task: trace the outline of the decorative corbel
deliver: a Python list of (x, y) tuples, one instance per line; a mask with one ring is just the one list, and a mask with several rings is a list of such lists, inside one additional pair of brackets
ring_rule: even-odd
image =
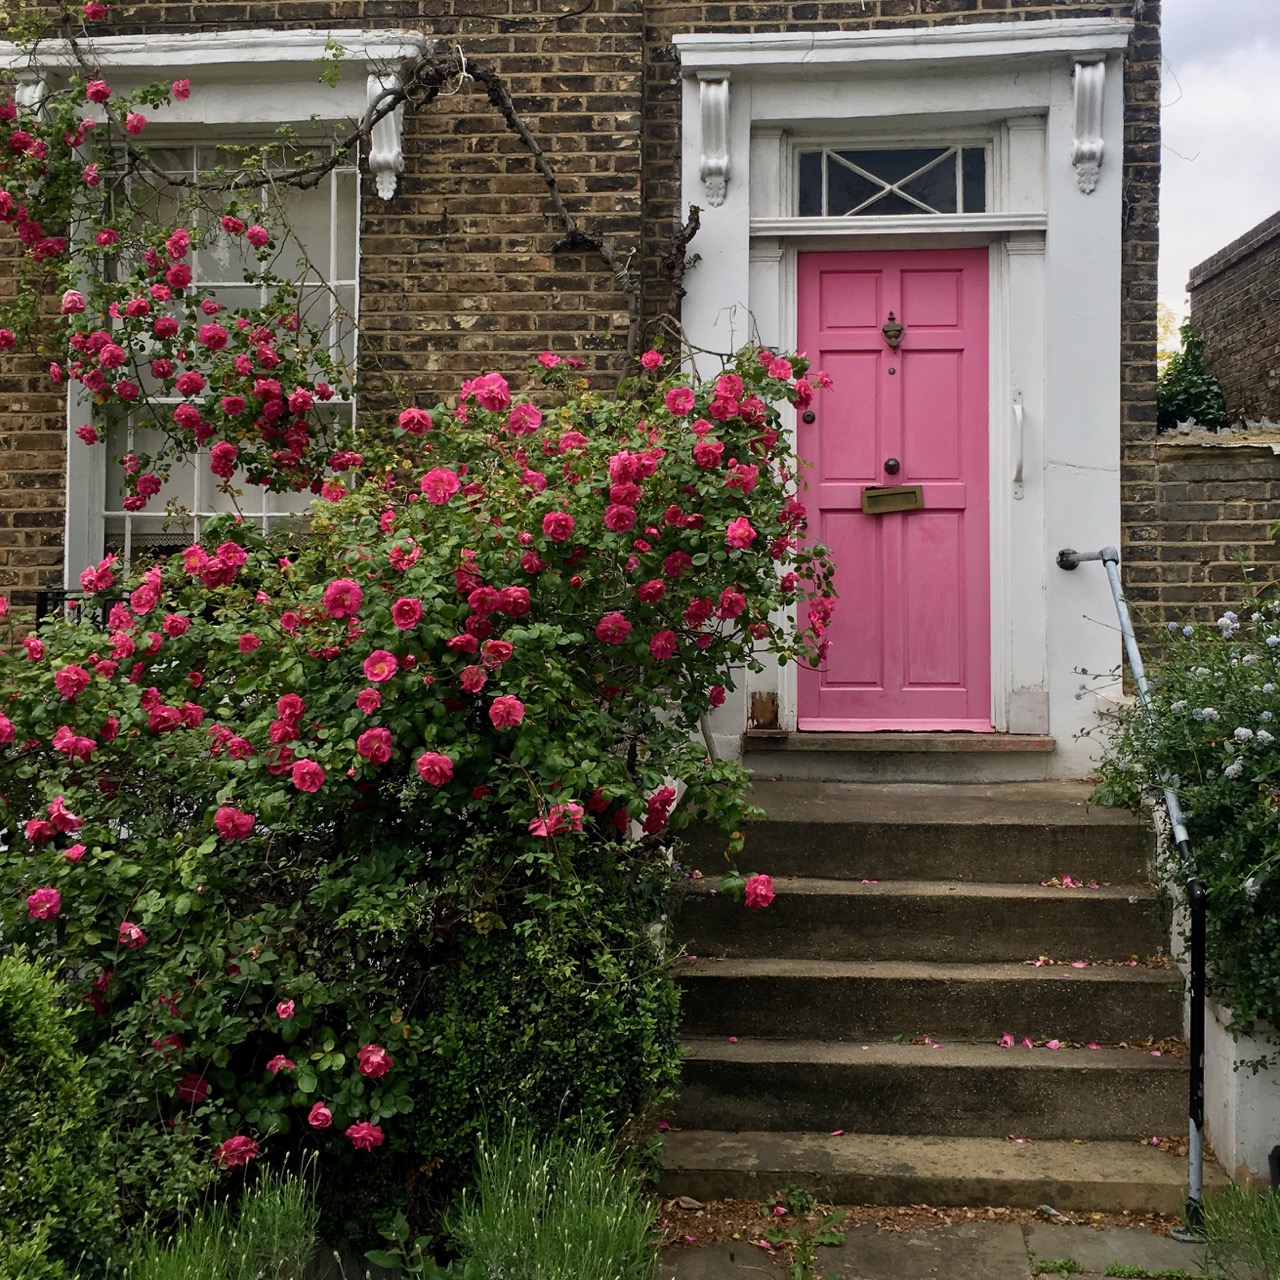
[(713, 207), (721, 206), (725, 200), (731, 165), (728, 147), (729, 80), (728, 74), (716, 73), (708, 77), (699, 76), (699, 85), (701, 116), (701, 152), (699, 175), (704, 187), (708, 204)]
[(1104, 151), (1102, 129), (1106, 66), (1104, 61), (1076, 62), (1074, 77), (1074, 131), (1071, 161), (1076, 170), (1078, 186), (1082, 193), (1090, 194), (1097, 188)]
[[(402, 141), (404, 106), (400, 101), (396, 106), (373, 125), (370, 133), (368, 157), (369, 172), (373, 175), (378, 194), (385, 201), (391, 200), (395, 194), (399, 176), (404, 170)], [(403, 86), (403, 78), (399, 72), (370, 66), (367, 83), (367, 103), (372, 110), (387, 91), (399, 91)]]

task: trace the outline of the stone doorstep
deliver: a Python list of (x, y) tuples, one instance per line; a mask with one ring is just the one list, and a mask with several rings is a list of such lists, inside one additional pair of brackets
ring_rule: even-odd
[(902, 733), (894, 732), (856, 733), (790, 732), (783, 730), (748, 730), (742, 736), (743, 754), (809, 752), (921, 754), (969, 754), (1052, 753), (1056, 746), (1055, 739), (1049, 735), (1026, 734), (943, 732)]
[[(1113, 1262), (1141, 1267), (1152, 1273), (1180, 1269), (1201, 1277), (1197, 1248), (1139, 1228), (1033, 1225), (975, 1222), (900, 1232), (878, 1232), (872, 1223), (851, 1226), (842, 1245), (818, 1250), (818, 1272), (831, 1280), (992, 1280), (1032, 1280), (1032, 1260), (1072, 1259), (1080, 1265), (1082, 1277), (1102, 1276)], [(657, 1273), (658, 1280), (770, 1280), (784, 1276), (782, 1268), (763, 1251), (748, 1244), (733, 1243), (664, 1250)]]

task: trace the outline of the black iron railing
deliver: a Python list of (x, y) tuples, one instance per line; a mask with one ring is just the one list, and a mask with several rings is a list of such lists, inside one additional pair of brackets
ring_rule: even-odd
[[(1188, 1188), (1185, 1213), (1186, 1229), (1172, 1233), (1181, 1240), (1198, 1240), (1203, 1219), (1203, 1151), (1205, 1055), (1205, 920), (1207, 901), (1206, 888), (1196, 872), (1183, 811), (1172, 785), (1163, 785), (1163, 799), (1184, 878), (1189, 924), (1189, 974), (1188, 978), (1190, 1079), (1189, 1093)], [(1057, 554), (1058, 567), (1072, 571), (1085, 561), (1100, 561), (1107, 575), (1121, 628), (1125, 653), (1135, 683), (1138, 700), (1145, 714), (1150, 708), (1149, 687), (1129, 610), (1123, 594), (1119, 570), (1120, 555), (1113, 546), (1087, 553), (1064, 549)]]

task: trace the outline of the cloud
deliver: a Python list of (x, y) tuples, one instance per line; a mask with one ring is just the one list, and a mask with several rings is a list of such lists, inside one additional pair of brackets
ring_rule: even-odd
[[(1189, 270), (1280, 208), (1280, 48), (1263, 40), (1248, 40), (1209, 56), (1198, 56), (1179, 67), (1169, 58), (1176, 80), (1166, 72), (1163, 119), (1164, 139), (1161, 210), (1160, 298), (1180, 311)], [(1269, 9), (1275, 26), (1275, 0), (1242, 0), (1242, 8)], [(1190, 8), (1208, 8), (1204, 0), (1193, 0)], [(1221, 12), (1220, 0), (1211, 1)]]
[(1179, 76), (1194, 61), (1211, 60), (1251, 44), (1272, 42), (1280, 38), (1276, 0), (1165, 0), (1162, 11), (1162, 35), (1165, 58)]

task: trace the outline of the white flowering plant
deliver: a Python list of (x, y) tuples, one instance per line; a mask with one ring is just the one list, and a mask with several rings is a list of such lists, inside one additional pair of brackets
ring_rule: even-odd
[[(1280, 1026), (1280, 740), (1280, 600), (1256, 600), (1207, 624), (1166, 623), (1148, 657), (1152, 675), (1150, 708), (1144, 713), (1136, 703), (1118, 710), (1107, 731), (1098, 794), (1105, 802), (1141, 809), (1165, 785), (1172, 785), (1185, 809), (1196, 870), (1208, 890), (1207, 948), (1209, 993), (1231, 1008), (1233, 1032), (1257, 1035)], [(1168, 873), (1180, 881), (1184, 874), (1167, 847)]]

